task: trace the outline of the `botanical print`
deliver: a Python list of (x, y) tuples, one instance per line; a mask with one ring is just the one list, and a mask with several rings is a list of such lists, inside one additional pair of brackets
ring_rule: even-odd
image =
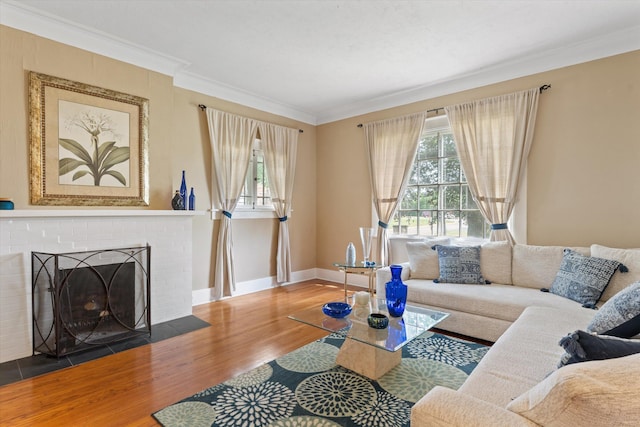
[(149, 120), (148, 99), (137, 96), (35, 72), (29, 72), (30, 189), (32, 205), (118, 206), (149, 206), (148, 159), (148, 126)]
[(130, 187), (130, 177), (129, 116), (127, 113), (67, 101), (59, 99), (59, 161), (58, 182), (62, 185), (74, 185), (120, 187)]

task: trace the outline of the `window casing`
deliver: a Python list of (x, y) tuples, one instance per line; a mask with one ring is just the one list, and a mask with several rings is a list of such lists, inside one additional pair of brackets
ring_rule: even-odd
[(484, 219), (471, 195), (463, 172), (461, 168), (453, 137), (446, 115), (427, 119), (424, 133), (420, 139), (416, 156), (407, 187), (401, 199), (398, 209), (391, 223), (391, 234), (406, 234), (410, 235), (487, 238), (491, 228)]

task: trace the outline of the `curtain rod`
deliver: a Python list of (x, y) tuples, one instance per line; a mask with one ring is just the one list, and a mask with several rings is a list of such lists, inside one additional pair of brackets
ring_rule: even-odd
[[(551, 85), (547, 84), (545, 84), (539, 87), (540, 94), (541, 93), (546, 90), (551, 88)], [(439, 107), (437, 108), (431, 109), (426, 111), (426, 113), (434, 112), (438, 112), (440, 110), (444, 109), (444, 107)], [(358, 128), (362, 128), (363, 126), (363, 124), (361, 123), (357, 125)]]
[[(203, 112), (207, 107), (207, 106), (203, 104), (199, 104), (198, 106)], [(303, 133), (304, 131), (302, 129), (298, 129), (299, 133)]]

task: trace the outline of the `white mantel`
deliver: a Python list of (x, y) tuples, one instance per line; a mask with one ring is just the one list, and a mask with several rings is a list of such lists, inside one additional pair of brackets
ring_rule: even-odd
[(0, 211), (0, 363), (32, 355), (31, 260), (31, 251), (57, 253), (151, 245), (151, 323), (154, 324), (186, 316), (192, 314), (192, 220), (194, 215), (204, 215), (205, 211), (185, 211), (134, 209), (29, 209)]
[(72, 210), (66, 209), (30, 209), (26, 210), (0, 210), (0, 219), (7, 218), (29, 218), (52, 217), (75, 217), (79, 218), (88, 217), (126, 217), (149, 216), (155, 217), (160, 216), (189, 216), (204, 215), (205, 211), (173, 210), (135, 210), (131, 209), (123, 210), (114, 210), (100, 209), (90, 210), (76, 209)]

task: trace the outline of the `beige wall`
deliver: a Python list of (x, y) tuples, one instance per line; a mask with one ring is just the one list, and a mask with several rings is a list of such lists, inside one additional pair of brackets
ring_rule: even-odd
[(594, 243), (619, 247), (640, 247), (640, 95), (640, 50), (630, 53), (513, 80), (318, 126), (318, 222), (318, 268), (331, 268), (331, 263), (343, 258), (347, 243), (352, 240), (359, 249), (358, 227), (371, 223), (370, 185), (365, 157), (363, 132), (356, 124), (407, 114), (549, 84), (553, 87), (541, 94), (533, 144), (529, 158), (527, 210), (527, 239), (529, 244), (586, 245)]
[[(315, 208), (316, 164), (315, 160), (316, 132), (315, 127), (286, 118), (175, 87), (170, 77), (39, 37), (4, 26), (0, 26), (0, 197), (12, 198), (17, 209), (57, 209), (53, 208), (29, 205), (29, 187), (27, 71), (33, 71), (148, 98), (149, 102), (149, 155), (150, 209), (169, 209), (174, 190), (178, 188), (182, 169), (186, 170), (187, 184), (195, 188), (197, 209), (208, 209), (211, 203), (210, 196), (211, 166), (208, 133), (205, 116), (196, 105), (202, 104), (225, 111), (304, 130), (299, 139), (296, 179), (293, 202), (294, 212), (290, 220), (291, 243), (293, 256), (292, 265), (294, 272), (315, 268)], [(277, 220), (236, 220), (234, 224), (234, 249), (237, 281), (247, 281), (275, 275), (275, 255), (277, 240)], [(219, 221), (212, 221), (209, 215), (194, 218), (193, 277), (193, 290), (210, 288), (212, 274), (211, 259), (214, 254)]]
[[(640, 154), (640, 51), (538, 74), (314, 127), (285, 118), (175, 87), (169, 77), (0, 25), (0, 197), (12, 197), (18, 209), (42, 209), (29, 204), (29, 191), (26, 69), (145, 97), (150, 100), (150, 209), (169, 209), (172, 194), (179, 184), (181, 170), (186, 169), (188, 185), (195, 187), (198, 210), (210, 206), (211, 165), (206, 120), (196, 104), (204, 103), (214, 108), (305, 130), (300, 136), (294, 198), (294, 212), (290, 220), (293, 271), (301, 271), (316, 267), (332, 269), (332, 262), (343, 259), (347, 242), (352, 241), (359, 247), (358, 226), (371, 224), (370, 188), (362, 131), (356, 124), (549, 84), (553, 87), (541, 95), (534, 143), (529, 159), (527, 208), (528, 222), (527, 239), (532, 244), (585, 245), (593, 243), (622, 247), (640, 247), (640, 197), (638, 169)], [(234, 224), (236, 279), (241, 282), (275, 275), (275, 240), (277, 225), (276, 220), (236, 220)], [(205, 289), (210, 285), (218, 222), (206, 216), (194, 218), (194, 290)]]

